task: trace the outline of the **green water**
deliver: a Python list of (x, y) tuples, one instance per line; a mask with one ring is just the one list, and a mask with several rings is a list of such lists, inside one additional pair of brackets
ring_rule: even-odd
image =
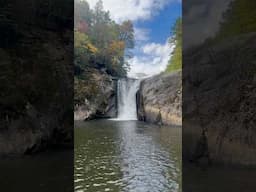
[(74, 170), (75, 192), (81, 192), (85, 191), (92, 192), (102, 192), (106, 191), (123, 192), (176, 192), (180, 191), (181, 175), (181, 127), (160, 127), (151, 125), (136, 121), (125, 121), (97, 120), (98, 121), (80, 122), (75, 122), (75, 159)]

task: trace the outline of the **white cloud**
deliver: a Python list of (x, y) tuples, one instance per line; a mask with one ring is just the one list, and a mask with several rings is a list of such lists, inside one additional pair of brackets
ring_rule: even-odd
[[(149, 19), (156, 14), (162, 9), (164, 8), (164, 6), (171, 2), (175, 2), (176, 1), (180, 2), (180, 0), (122, 0), (124, 1), (116, 0), (103, 0), (103, 2), (104, 8), (110, 12), (111, 18), (118, 22), (121, 22), (125, 20), (129, 19), (133, 21), (140, 20), (145, 20)], [(87, 0), (91, 7), (94, 7), (97, 2), (97, 0)]]
[(167, 39), (165, 44), (152, 43), (148, 43), (141, 47), (141, 52), (142, 52), (140, 56), (136, 56), (133, 58), (129, 60), (130, 65), (131, 69), (128, 74), (129, 77), (137, 77), (139, 73), (140, 74), (144, 74), (147, 76), (155, 75), (165, 70), (168, 64), (169, 58), (170, 58), (170, 54), (175, 46), (170, 47), (170, 46)]
[(161, 56), (163, 52), (164, 53), (167, 49), (168, 48), (167, 46), (168, 42), (166, 45), (163, 45), (155, 43), (148, 43), (150, 44), (146, 44), (143, 48), (142, 46), (143, 53), (150, 55), (152, 55)]
[(138, 28), (135, 27), (134, 30), (135, 36), (135, 40), (138, 41), (148, 41), (149, 39), (149, 31), (148, 29)]

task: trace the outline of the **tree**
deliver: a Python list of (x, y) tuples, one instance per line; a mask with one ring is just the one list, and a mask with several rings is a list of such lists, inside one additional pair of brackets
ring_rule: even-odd
[(134, 47), (134, 34), (133, 25), (131, 21), (126, 21), (121, 24), (118, 24), (112, 20), (111, 20), (109, 12), (104, 11), (103, 4), (102, 0), (99, 0), (96, 4), (93, 10), (91, 10), (87, 2), (83, 0), (75, 0), (75, 8), (78, 12), (75, 12), (75, 65), (80, 67), (79, 71), (91, 67), (105, 71), (111, 75), (116, 76), (125, 76), (129, 68), (129, 66), (125, 59), (132, 57), (130, 50)]
[(109, 57), (110, 61), (110, 65), (111, 65), (109, 69), (113, 74), (118, 76), (118, 74), (123, 75), (125, 75), (126, 68), (125, 68), (123, 60), (125, 47), (125, 43), (122, 41), (114, 41), (109, 45), (107, 53)]
[(75, 31), (74, 38), (74, 51), (75, 61), (75, 65), (80, 67), (81, 68), (85, 68), (85, 67), (90, 65), (90, 60), (98, 51), (98, 49), (90, 42), (89, 37), (85, 34), (78, 31)]
[(256, 1), (250, 0), (235, 0), (230, 3), (230, 4), (228, 8), (223, 15), (223, 19), (221, 23), (220, 24), (220, 28), (214, 39), (215, 40), (221, 40), (228, 37), (235, 36), (241, 34), (247, 33), (254, 32), (256, 31), (256, 21), (255, 23), (256, 17), (256, 12), (254, 11), (256, 8)]
[(134, 48), (134, 30), (132, 22), (129, 20), (127, 21), (125, 21), (120, 25), (119, 30), (120, 30), (119, 33), (119, 38), (120, 40), (125, 42), (126, 54), (127, 57), (130, 58), (132, 57), (132, 55), (130, 51), (129, 50)]
[(84, 32), (84, 33), (88, 32), (92, 18), (92, 13), (90, 9), (89, 4), (85, 1), (76, 0), (74, 8), (75, 8), (74, 15), (74, 23), (75, 29), (79, 30), (80, 32)]
[(125, 42), (126, 46), (126, 48), (132, 49), (133, 47), (134, 49), (134, 31), (132, 22), (129, 19), (128, 21), (124, 21), (120, 26), (120, 31), (119, 38), (120, 40)]
[(170, 44), (172, 47), (174, 43), (175, 47), (171, 55), (171, 57), (169, 61), (169, 63), (166, 70), (168, 72), (176, 71), (181, 69), (182, 67), (182, 22), (181, 18), (178, 18), (175, 24), (172, 29), (173, 35), (173, 36), (170, 40)]

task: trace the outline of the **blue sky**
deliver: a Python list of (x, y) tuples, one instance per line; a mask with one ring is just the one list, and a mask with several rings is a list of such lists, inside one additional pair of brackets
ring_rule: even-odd
[(181, 16), (181, 3), (179, 2), (171, 3), (171, 2), (165, 6), (157, 15), (152, 17), (152, 19), (142, 21), (140, 20), (134, 23), (136, 27), (149, 29), (150, 33), (150, 41), (153, 41), (157, 43), (165, 43), (166, 39), (170, 36), (171, 32), (170, 30), (173, 25), (178, 17)]
[[(181, 0), (126, 0), (122, 1), (118, 0), (103, 0), (104, 9), (109, 11), (112, 19), (119, 23), (125, 20), (132, 20), (134, 24), (136, 45), (135, 49), (133, 50), (134, 56), (131, 60), (128, 61), (131, 67), (131, 71), (127, 74), (132, 77), (136, 77), (138, 73), (143, 73), (148, 76), (157, 74), (164, 70), (165, 70), (173, 48), (173, 46), (169, 45), (168, 40), (171, 34), (171, 28), (175, 22), (177, 18), (181, 16)], [(87, 0), (92, 8), (93, 8), (98, 0)]]

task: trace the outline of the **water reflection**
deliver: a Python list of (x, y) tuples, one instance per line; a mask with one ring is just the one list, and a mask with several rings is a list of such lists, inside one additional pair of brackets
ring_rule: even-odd
[(119, 153), (116, 146), (116, 133), (113, 129), (109, 129), (102, 124), (97, 122), (93, 123), (83, 123), (78, 126), (75, 131), (75, 163), (74, 167), (75, 177), (75, 191), (120, 191), (120, 187), (119, 178), (122, 177), (119, 165), (118, 155)]
[(153, 192), (158, 191), (165, 192), (174, 191), (179, 191), (180, 181), (180, 167), (181, 153), (180, 149), (181, 143), (181, 129), (172, 127), (161, 127), (161, 128), (135, 121), (93, 121), (91, 122), (76, 122), (75, 137), (75, 191), (94, 191), (141, 192)]

